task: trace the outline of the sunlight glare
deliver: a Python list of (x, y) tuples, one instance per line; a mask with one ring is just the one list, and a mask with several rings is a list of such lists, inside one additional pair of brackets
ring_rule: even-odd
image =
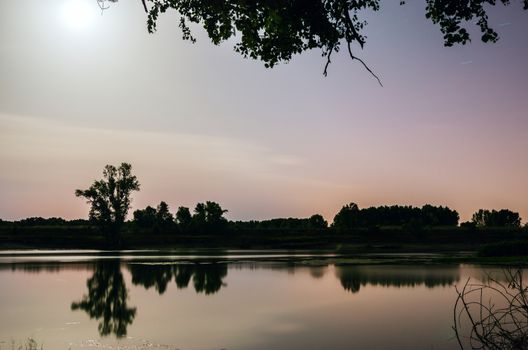
[(76, 29), (83, 29), (88, 27), (92, 23), (95, 16), (98, 8), (94, 2), (92, 7), (88, 1), (84, 0), (69, 0), (64, 3), (62, 7), (61, 16), (63, 21), (69, 28)]

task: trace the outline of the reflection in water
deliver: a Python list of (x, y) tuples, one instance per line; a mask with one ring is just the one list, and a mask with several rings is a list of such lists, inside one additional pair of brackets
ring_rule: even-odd
[(190, 284), (196, 292), (211, 296), (227, 286), (225, 282), (229, 265), (233, 269), (247, 269), (251, 270), (266, 269), (289, 274), (300, 273), (307, 274), (315, 280), (320, 280), (333, 270), (341, 285), (344, 289), (353, 293), (358, 293), (362, 287), (369, 285), (388, 287), (404, 287), (425, 286), (429, 288), (452, 285), (460, 280), (460, 267), (422, 266), (356, 265), (343, 265), (332, 268), (330, 263), (315, 265), (299, 263), (240, 261), (232, 263), (210, 261), (206, 263), (189, 261), (184, 262), (166, 261), (162, 263), (131, 261), (122, 263), (120, 259), (106, 259), (90, 262), (71, 264), (65, 263), (49, 264), (24, 264), (0, 265), (0, 269), (6, 269), (36, 272), (42, 271), (57, 271), (61, 269), (93, 269), (93, 275), (86, 281), (87, 291), (80, 301), (74, 301), (71, 305), (71, 310), (83, 310), (91, 318), (99, 322), (98, 329), (101, 336), (114, 335), (119, 338), (127, 336), (127, 327), (133, 323), (137, 312), (136, 307), (129, 307), (128, 291), (121, 267), (125, 268), (130, 272), (132, 285), (154, 290), (160, 295), (164, 294), (170, 286), (173, 279), (177, 289), (188, 288)]
[(132, 323), (136, 314), (136, 307), (127, 307), (128, 293), (121, 270), (119, 260), (110, 260), (97, 263), (92, 277), (87, 280), (88, 294), (83, 296), (82, 300), (71, 304), (71, 310), (83, 310), (93, 319), (99, 320), (98, 330), (101, 336), (105, 336), (111, 334), (121, 337), (126, 336), (128, 325)]
[(355, 293), (359, 292), (361, 286), (372, 285), (380, 285), (386, 287), (413, 287), (423, 285), (429, 288), (440, 286), (448, 286), (460, 280), (459, 267), (444, 267), (426, 266), (420, 267), (398, 266), (336, 266), (335, 271), (336, 275), (339, 279), (343, 288), (348, 291)]
[(186, 288), (192, 279), (195, 291), (198, 293), (203, 293), (207, 295), (217, 293), (221, 288), (227, 285), (222, 281), (227, 275), (227, 264), (223, 263), (213, 263), (209, 264), (185, 264), (165, 265), (143, 264), (129, 264), (128, 268), (132, 276), (132, 283), (135, 285), (141, 285), (148, 289), (154, 286), (160, 295), (166, 291), (167, 286), (174, 277), (178, 289)]
[(166, 291), (168, 283), (172, 280), (172, 265), (163, 265), (141, 264), (132, 264), (127, 266), (132, 276), (132, 281), (133, 285), (140, 285), (147, 289), (154, 287), (159, 294), (162, 294)]

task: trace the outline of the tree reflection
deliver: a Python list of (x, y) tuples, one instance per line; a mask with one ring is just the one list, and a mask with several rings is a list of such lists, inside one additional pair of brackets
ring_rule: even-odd
[(400, 266), (388, 266), (336, 266), (336, 277), (340, 280), (341, 284), (344, 289), (353, 293), (359, 292), (361, 286), (372, 285), (378, 285), (386, 287), (412, 287), (424, 285), (429, 288), (433, 288), (439, 286), (449, 286), (460, 279), (458, 267), (440, 267), (426, 266), (422, 267)]
[(226, 285), (223, 280), (227, 275), (227, 264), (221, 263), (194, 263), (192, 264), (162, 265), (136, 264), (132, 264), (128, 266), (130, 272), (132, 276), (132, 283), (135, 285), (141, 285), (147, 289), (154, 287), (160, 295), (166, 291), (168, 285), (174, 276), (177, 289), (187, 288), (192, 279), (194, 288), (197, 293), (203, 293), (207, 295), (216, 293)]
[(141, 285), (147, 289), (153, 287), (157, 290), (160, 295), (166, 291), (168, 284), (172, 278), (172, 266), (170, 265), (152, 264), (154, 265), (144, 264), (129, 264), (128, 268), (132, 276), (132, 281), (133, 285)]
[(227, 264), (199, 264), (195, 266), (193, 282), (196, 293), (205, 293), (206, 295), (213, 294), (219, 291), (222, 287), (227, 285), (223, 281), (227, 274)]
[(136, 314), (136, 308), (127, 306), (128, 296), (128, 292), (120, 267), (120, 260), (112, 260), (108, 261), (102, 261), (97, 263), (93, 274), (87, 281), (88, 294), (83, 296), (82, 300), (71, 304), (71, 310), (84, 310), (91, 318), (99, 321), (98, 329), (101, 336), (106, 336), (112, 334), (119, 338), (127, 335), (127, 328), (133, 321)]

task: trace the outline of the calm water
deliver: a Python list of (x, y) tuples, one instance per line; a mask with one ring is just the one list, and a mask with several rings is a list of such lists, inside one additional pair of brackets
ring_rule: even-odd
[(483, 279), (490, 270), (472, 266), (377, 265), (359, 264), (355, 261), (326, 256), (310, 257), (307, 253), (298, 255), (233, 253), (227, 256), (179, 255), (160, 255), (153, 252), (125, 252), (121, 253), (71, 252), (56, 254), (16, 254), (10, 252), (0, 254), (0, 349), (9, 349), (12, 339), (19, 342), (32, 336), (47, 350), (99, 348), (110, 349), (393, 349), (459, 349), (453, 333), (453, 306), (456, 299), (455, 285), (461, 285), (470, 277), (475, 280)]

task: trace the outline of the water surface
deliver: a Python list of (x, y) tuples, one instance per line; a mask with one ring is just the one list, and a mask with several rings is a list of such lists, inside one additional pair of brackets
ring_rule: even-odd
[(0, 342), (0, 349), (8, 349), (12, 340), (20, 342), (29, 337), (35, 338), (45, 349), (83, 349), (87, 348), (124, 349), (404, 349), (459, 349), (453, 331), (453, 307), (457, 296), (454, 286), (463, 284), (467, 279), (482, 280), (491, 270), (474, 266), (401, 265), (367, 264), (331, 255), (235, 252), (208, 254), (158, 254), (152, 251), (129, 252), (5, 252), (0, 255)]

